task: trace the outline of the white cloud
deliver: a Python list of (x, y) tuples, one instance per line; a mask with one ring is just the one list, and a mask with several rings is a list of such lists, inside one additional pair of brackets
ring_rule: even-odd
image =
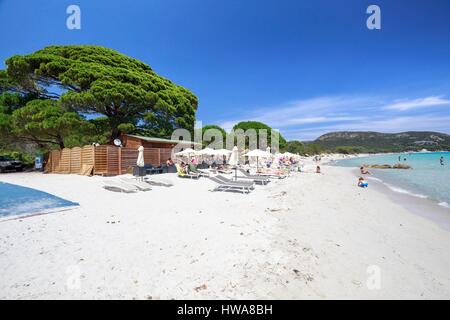
[(384, 109), (391, 110), (406, 111), (412, 109), (426, 107), (438, 106), (445, 105), (450, 105), (450, 100), (442, 98), (442, 96), (430, 96), (430, 97), (414, 99), (415, 100), (407, 100), (397, 101), (387, 105), (382, 108)]
[[(312, 140), (325, 133), (333, 131), (366, 131), (395, 132), (421, 130), (440, 131), (450, 134), (450, 110), (444, 109), (437, 110), (425, 107), (450, 105), (450, 101), (442, 96), (432, 96), (414, 99), (387, 99), (374, 96), (354, 95), (343, 95), (339, 96), (327, 96), (295, 101), (268, 108), (268, 107), (253, 108), (253, 110), (235, 119), (229, 119), (222, 121), (220, 125), (227, 130), (231, 129), (237, 122), (250, 120), (263, 122), (279, 130), (288, 139)], [(420, 114), (412, 114), (407, 111), (418, 108), (423, 108)]]
[(227, 130), (231, 129), (237, 122), (251, 120), (266, 123), (275, 128), (283, 128), (296, 125), (332, 122), (339, 122), (363, 120), (363, 117), (351, 115), (355, 112), (361, 111), (376, 104), (377, 98), (364, 96), (355, 96), (327, 96), (295, 101), (270, 107), (261, 107), (238, 119), (222, 121), (220, 125)]
[(356, 121), (360, 121), (366, 119), (365, 117), (339, 116), (327, 116), (325, 117), (309, 117), (302, 118), (304, 117), (286, 119), (285, 125), (298, 125), (303, 124), (324, 123), (335, 122)]

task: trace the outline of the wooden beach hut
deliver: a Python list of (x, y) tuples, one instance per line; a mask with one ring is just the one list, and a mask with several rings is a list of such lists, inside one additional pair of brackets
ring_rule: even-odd
[(138, 155), (138, 148), (143, 145), (145, 163), (156, 167), (164, 164), (167, 159), (172, 157), (173, 148), (180, 143), (188, 147), (198, 145), (190, 141), (183, 141), (132, 135), (122, 135), (120, 138), (122, 146), (108, 145), (102, 145), (98, 146), (90, 145), (82, 147), (66, 148), (59, 150), (55, 150), (49, 153), (46, 158), (45, 172), (52, 173), (79, 174), (90, 175), (90, 174), (107, 176), (123, 174), (130, 170), (136, 163)]

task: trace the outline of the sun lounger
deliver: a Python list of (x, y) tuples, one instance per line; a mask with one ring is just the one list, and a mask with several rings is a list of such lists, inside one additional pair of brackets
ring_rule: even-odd
[(138, 188), (130, 184), (117, 181), (110, 180), (106, 180), (105, 182), (104, 180), (104, 188), (110, 191), (121, 192), (130, 193), (137, 192), (138, 190)]
[(134, 186), (140, 190), (141, 191), (150, 191), (151, 189), (150, 185), (148, 183), (129, 178), (124, 177), (120, 177), (121, 181), (127, 184)]
[(145, 177), (144, 180), (151, 185), (159, 186), (170, 187), (174, 185), (172, 181), (168, 179), (163, 178), (159, 176), (153, 176), (153, 175), (150, 177)]
[(224, 182), (232, 184), (241, 185), (246, 185), (250, 187), (252, 189), (254, 189), (254, 182), (252, 181), (238, 181), (232, 180), (221, 175), (217, 175), (216, 178), (217, 178)]
[(252, 188), (247, 184), (240, 184), (236, 183), (226, 182), (222, 180), (217, 177), (210, 176), (209, 179), (210, 179), (218, 184), (218, 186), (214, 189), (211, 191), (231, 191), (245, 193), (249, 194)]
[(198, 169), (197, 168), (198, 174), (199, 172), (202, 176), (209, 177), (210, 175), (210, 173), (204, 170)]
[(183, 171), (181, 167), (177, 164), (176, 163), (177, 173), (178, 177), (185, 178), (197, 179), (201, 177), (200, 176), (199, 174), (189, 173), (190, 174), (183, 172)]
[(288, 176), (285, 174), (281, 174), (269, 173), (265, 173), (261, 172), (256, 174), (258, 175), (258, 176), (271, 178), (282, 179), (286, 178)]
[(230, 174), (234, 171), (227, 169), (217, 169), (218, 172), (224, 174)]
[(199, 169), (194, 165), (190, 164), (189, 167), (189, 171), (195, 174), (197, 174), (201, 176), (208, 177), (209, 175), (209, 173)]
[(257, 175), (253, 175), (249, 174), (246, 170), (242, 169), (239, 169), (239, 170), (243, 175), (244, 173), (244, 177), (240, 176), (238, 176), (238, 179), (250, 179), (252, 180), (256, 183), (265, 185), (270, 182), (270, 179), (267, 177)]
[(267, 185), (270, 181), (271, 180), (266, 177), (253, 177), (241, 176), (237, 176), (238, 181), (243, 179), (247, 180), (251, 180), (252, 181), (256, 184), (261, 185)]

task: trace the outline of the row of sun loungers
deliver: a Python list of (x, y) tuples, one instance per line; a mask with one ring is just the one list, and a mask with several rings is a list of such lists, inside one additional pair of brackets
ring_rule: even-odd
[[(176, 167), (178, 177), (182, 178), (197, 179), (201, 177), (207, 177), (218, 185), (212, 191), (231, 191), (244, 193), (248, 193), (255, 188), (255, 184), (266, 185), (270, 182), (270, 179), (277, 178), (279, 179), (286, 178), (286, 175), (270, 174), (251, 174), (247, 171), (241, 168), (238, 169), (242, 175), (237, 176), (235, 181), (220, 175), (212, 176), (210, 172), (190, 166), (190, 170), (187, 174), (177, 163)], [(174, 185), (171, 180), (160, 177), (156, 177), (153, 175), (145, 177), (143, 181), (126, 177), (120, 177), (120, 181), (116, 180), (104, 180), (104, 188), (108, 190), (119, 192), (130, 193), (140, 191), (151, 191), (151, 185), (169, 187)]]
[[(178, 177), (185, 178), (197, 179), (201, 177), (208, 177), (219, 185), (212, 191), (235, 191), (244, 193), (248, 193), (253, 190), (255, 184), (266, 185), (270, 182), (270, 178), (277, 178), (279, 179), (286, 178), (286, 175), (266, 174), (250, 174), (245, 170), (240, 168), (239, 170), (243, 175), (236, 176), (236, 180), (232, 180), (225, 177), (221, 175), (211, 176), (210, 172), (207, 172), (194, 167), (195, 166), (189, 166), (189, 173), (184, 172), (181, 167), (177, 164), (177, 171)], [(215, 174), (219, 173), (218, 169), (214, 169), (210, 171)], [(229, 170), (225, 173), (232, 173), (233, 171)]]

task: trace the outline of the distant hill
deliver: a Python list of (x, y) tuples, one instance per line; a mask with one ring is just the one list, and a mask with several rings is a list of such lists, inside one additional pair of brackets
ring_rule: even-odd
[(411, 131), (399, 133), (360, 132), (359, 132), (341, 131), (328, 133), (321, 136), (311, 143), (318, 144), (328, 150), (335, 150), (339, 147), (350, 147), (360, 149), (359, 152), (384, 152), (417, 151), (424, 149), (431, 151), (442, 150), (450, 150), (450, 135), (437, 132), (415, 131)]

